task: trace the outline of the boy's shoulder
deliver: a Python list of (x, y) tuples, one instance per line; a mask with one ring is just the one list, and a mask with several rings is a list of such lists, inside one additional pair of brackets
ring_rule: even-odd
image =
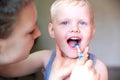
[(107, 67), (101, 60), (97, 59), (96, 62), (95, 67), (97, 72), (99, 72), (101, 77), (101, 80), (108, 80), (108, 72)]
[(106, 69), (107, 68), (105, 64), (99, 59), (97, 58), (95, 66), (96, 70), (97, 68), (100, 69)]

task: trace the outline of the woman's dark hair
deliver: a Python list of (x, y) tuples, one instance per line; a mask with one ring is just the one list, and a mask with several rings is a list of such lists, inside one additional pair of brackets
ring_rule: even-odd
[(24, 8), (28, 3), (29, 5), (29, 2), (33, 1), (31, 0), (0, 0), (0, 39), (7, 39), (11, 34), (13, 30), (13, 26), (16, 20), (17, 16), (23, 7)]

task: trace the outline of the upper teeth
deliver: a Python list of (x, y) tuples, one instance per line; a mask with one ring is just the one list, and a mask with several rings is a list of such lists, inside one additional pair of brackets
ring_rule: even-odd
[(70, 38), (74, 40), (80, 39), (78, 38)]

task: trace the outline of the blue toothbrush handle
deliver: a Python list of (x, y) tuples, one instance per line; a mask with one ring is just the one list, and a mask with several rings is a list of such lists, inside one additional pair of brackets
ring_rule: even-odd
[(83, 57), (83, 56), (81, 52), (78, 52), (78, 57), (79, 55), (78, 59), (84, 58)]

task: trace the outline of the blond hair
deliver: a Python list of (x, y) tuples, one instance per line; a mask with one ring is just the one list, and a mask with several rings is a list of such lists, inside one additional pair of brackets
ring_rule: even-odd
[[(86, 0), (55, 0), (55, 1), (51, 6), (50, 10), (51, 22), (52, 20), (55, 16), (57, 9), (62, 6), (66, 6), (70, 5), (77, 6), (81, 6), (88, 5), (93, 15), (93, 11), (90, 3)], [(93, 20), (94, 20), (94, 16), (92, 15)]]

